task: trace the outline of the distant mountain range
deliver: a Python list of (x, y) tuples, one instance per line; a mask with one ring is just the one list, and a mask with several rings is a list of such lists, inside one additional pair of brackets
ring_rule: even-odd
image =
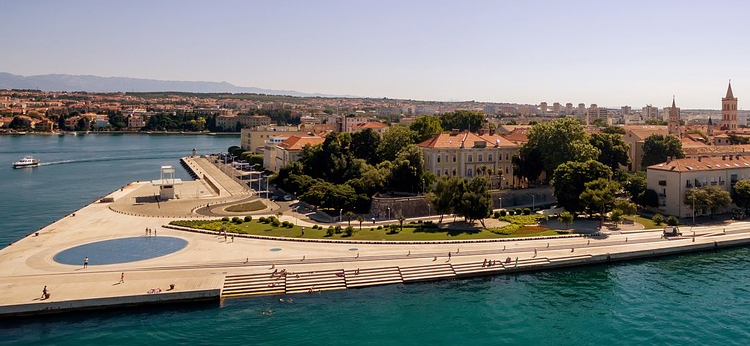
[(356, 97), (349, 95), (341, 95), (311, 94), (288, 90), (275, 90), (252, 87), (240, 87), (227, 82), (183, 81), (170, 81), (120, 77), (104, 77), (84, 75), (50, 74), (45, 75), (23, 76), (0, 72), (0, 89), (28, 89), (46, 91), (68, 91), (105, 92), (162, 92), (166, 91), (206, 93), (249, 93), (273, 95), (283, 95), (303, 97)]

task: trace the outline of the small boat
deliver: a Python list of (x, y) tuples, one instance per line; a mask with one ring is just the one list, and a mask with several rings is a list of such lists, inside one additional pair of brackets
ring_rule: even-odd
[(39, 165), (39, 160), (34, 158), (31, 156), (25, 156), (25, 157), (18, 161), (13, 163), (13, 167), (16, 168), (35, 167)]

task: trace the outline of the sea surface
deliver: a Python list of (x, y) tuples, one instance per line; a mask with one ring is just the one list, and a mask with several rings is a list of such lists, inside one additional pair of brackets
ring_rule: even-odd
[[(407, 345), (745, 345), (750, 343), (750, 248), (732, 249), (608, 265), (482, 278), (366, 288), (309, 295), (290, 295), (291, 302), (272, 297), (227, 300), (222, 306), (209, 304), (84, 312), (0, 321), (0, 345)], [(223, 151), (239, 142), (238, 137), (163, 135), (87, 135), (81, 136), (0, 136), (0, 243), (3, 247), (132, 181), (157, 179), (160, 165), (175, 165), (181, 178), (189, 179), (177, 160), (197, 149), (200, 154)], [(45, 164), (35, 169), (13, 170), (10, 164), (28, 153), (37, 157)], [(269, 316), (259, 312), (273, 310)]]

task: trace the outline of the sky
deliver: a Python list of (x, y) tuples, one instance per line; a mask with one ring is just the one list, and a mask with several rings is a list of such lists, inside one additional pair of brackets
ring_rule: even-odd
[(188, 81), (224, 81), (240, 86), (329, 94), (439, 101), (477, 101), (533, 104), (558, 102), (616, 107), (670, 106), (674, 94), (678, 108), (719, 109), (730, 78), (741, 109), (745, 100), (750, 100), (750, 27), (747, 23), (750, 1), (578, 1), (574, 0), (400, 1), (377, 0), (235, 1), (149, 1), (0, 0), (0, 71), (26, 76), (55, 73)]

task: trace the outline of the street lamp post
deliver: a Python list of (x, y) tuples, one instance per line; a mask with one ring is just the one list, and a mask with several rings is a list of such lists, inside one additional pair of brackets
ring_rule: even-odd
[(388, 220), (390, 220), (390, 212), (391, 208), (389, 207), (387, 207), (388, 215)]
[(293, 208), (293, 210), (295, 218), (295, 226), (297, 226), (297, 221), (298, 219), (297, 214), (298, 210), (298, 206), (297, 206)]
[(501, 197), (496, 198), (500, 200), (500, 209), (503, 209), (503, 198)]
[(693, 194), (692, 199), (692, 222), (694, 226), (695, 224), (695, 197)]
[(340, 209), (340, 213), (339, 222), (342, 222), (342, 219), (343, 209)]

